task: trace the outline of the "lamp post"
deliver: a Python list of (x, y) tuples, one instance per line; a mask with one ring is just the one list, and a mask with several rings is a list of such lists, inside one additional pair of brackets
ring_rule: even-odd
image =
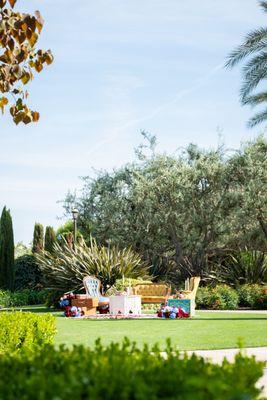
[(73, 222), (73, 248), (75, 248), (77, 233), (77, 226), (78, 210), (74, 208), (73, 208), (71, 212), (72, 212)]

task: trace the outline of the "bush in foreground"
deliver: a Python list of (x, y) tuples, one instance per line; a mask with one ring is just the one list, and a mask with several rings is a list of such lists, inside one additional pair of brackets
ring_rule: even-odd
[(32, 313), (19, 312), (0, 312), (0, 360), (2, 360), (2, 354), (6, 353), (10, 354), (18, 352), (22, 350), (34, 351), (38, 350), (47, 344), (52, 344), (56, 332), (55, 323), (55, 319), (51, 314), (39, 315)]
[(225, 360), (221, 366), (212, 364), (196, 356), (182, 357), (168, 345), (164, 357), (157, 347), (150, 349), (146, 346), (139, 350), (125, 338), (123, 345), (111, 344), (105, 348), (98, 342), (93, 350), (79, 345), (70, 350), (63, 347), (56, 350), (51, 346), (47, 346), (37, 353), (12, 355), (6, 354), (0, 358), (0, 393), (5, 400), (17, 398), (18, 392), (23, 400), (34, 399), (57, 399), (94, 400), (98, 399), (109, 400), (152, 400), (157, 399), (206, 400), (244, 399), (249, 400), (258, 399), (260, 391), (255, 386), (263, 371), (263, 364), (240, 354), (236, 356), (235, 362), (231, 364)]

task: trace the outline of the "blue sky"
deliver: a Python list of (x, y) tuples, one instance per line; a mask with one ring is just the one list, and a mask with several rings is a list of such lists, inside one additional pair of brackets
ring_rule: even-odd
[(29, 85), (30, 96), (29, 103), (42, 114), (40, 123), (26, 126), (12, 124), (8, 115), (0, 119), (0, 207), (7, 205), (11, 210), (16, 241), (31, 242), (34, 221), (57, 227), (62, 223), (62, 207), (57, 202), (64, 197), (67, 191), (82, 187), (79, 176), (94, 175), (93, 169), (112, 169), (132, 160), (134, 156), (133, 148), (141, 142), (140, 130), (145, 130), (157, 136), (159, 144), (157, 149), (171, 153), (193, 141), (203, 147), (215, 147), (218, 142), (218, 127), (222, 132), (223, 140), (228, 148), (238, 148), (240, 143), (256, 136), (262, 128), (246, 129), (246, 122), (253, 111), (240, 106), (238, 95), (241, 79), (239, 67), (231, 71), (222, 68), (226, 57), (250, 30), (265, 24), (266, 16), (262, 12), (256, 0), (165, 0), (75, 0), (32, 0), (22, 1), (18, 0), (17, 9), (32, 12), (39, 8), (46, 22), (40, 40), (41, 48), (51, 48), (56, 60)]

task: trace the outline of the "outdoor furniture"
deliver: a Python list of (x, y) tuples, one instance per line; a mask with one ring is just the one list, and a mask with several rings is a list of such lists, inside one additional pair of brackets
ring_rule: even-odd
[(117, 295), (115, 296), (110, 296), (109, 311), (110, 315), (116, 315), (120, 314), (125, 315), (133, 314), (134, 315), (140, 315), (141, 313), (141, 296), (135, 295)]
[(171, 293), (171, 289), (168, 285), (164, 284), (148, 283), (144, 284), (138, 284), (134, 286), (133, 286), (132, 290), (134, 295), (138, 295), (141, 296), (141, 302), (144, 303), (165, 303), (168, 299), (169, 298)]
[(107, 297), (102, 296), (100, 290), (101, 284), (100, 280), (95, 277), (91, 276), (87, 276), (83, 278), (83, 281), (84, 287), (86, 291), (86, 295), (90, 298), (94, 298), (98, 300), (98, 306), (100, 307), (107, 306), (109, 303), (109, 298)]
[(167, 306), (172, 307), (176, 307), (178, 310), (178, 312), (181, 311), (181, 316), (184, 314), (188, 315), (190, 317), (194, 317), (195, 315), (195, 300), (193, 299), (169, 299), (167, 303)]
[(71, 301), (71, 305), (80, 308), (84, 316), (92, 315), (96, 315), (96, 311), (99, 304), (98, 299), (96, 298), (73, 298)]
[(179, 292), (183, 295), (184, 295), (184, 299), (186, 299), (195, 300), (197, 291), (200, 281), (200, 277), (191, 277), (189, 281), (189, 289), (187, 290), (183, 290)]

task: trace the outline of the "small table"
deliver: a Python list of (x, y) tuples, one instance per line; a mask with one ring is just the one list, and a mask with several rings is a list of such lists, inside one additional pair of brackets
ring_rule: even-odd
[(116, 315), (120, 314), (125, 315), (133, 314), (134, 315), (140, 315), (141, 313), (141, 296), (135, 295), (118, 295), (116, 296), (110, 296), (109, 311), (111, 315)]

